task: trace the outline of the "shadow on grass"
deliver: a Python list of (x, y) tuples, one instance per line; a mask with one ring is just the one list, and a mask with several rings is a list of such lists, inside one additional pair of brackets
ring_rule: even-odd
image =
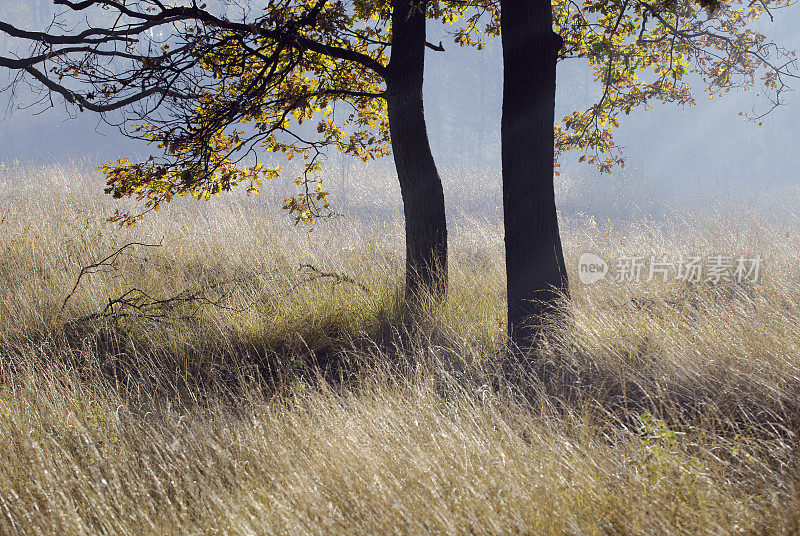
[(466, 366), (461, 362), (465, 348), (447, 337), (432, 315), (410, 313), (399, 292), (392, 298), (379, 303), (366, 315), (367, 321), (355, 322), (334, 313), (328, 313), (284, 325), (279, 330), (243, 331), (226, 331), (216, 327), (215, 333), (198, 318), (192, 322), (167, 318), (94, 318), (78, 322), (68, 322), (59, 330), (26, 340), (0, 342), (7, 359), (6, 370), (0, 372), (0, 381), (5, 382), (16, 369), (40, 365), (64, 367), (85, 381), (113, 386), (130, 399), (184, 399), (193, 405), (204, 399), (226, 399), (233, 404), (245, 390), (258, 389), (268, 396), (284, 393), (300, 384), (317, 385), (346, 389), (357, 385), (364, 377), (407, 378), (423, 369), (465, 375)]
[(191, 405), (222, 401), (234, 406), (255, 390), (268, 397), (287, 395), (299, 387), (350, 389), (367, 380), (399, 385), (419, 378), (431, 382), (444, 398), (455, 384), (472, 391), (492, 390), (498, 397), (535, 415), (542, 408), (567, 415), (588, 414), (612, 436), (641, 429), (643, 415), (651, 415), (678, 431), (702, 430), (729, 437), (741, 435), (766, 439), (765, 448), (782, 448), (774, 445), (796, 445), (800, 421), (800, 378), (776, 390), (755, 379), (731, 378), (723, 368), (706, 367), (700, 375), (663, 366), (670, 361), (655, 341), (644, 338), (636, 345), (627, 346), (611, 366), (600, 357), (569, 343), (569, 318), (560, 318), (534, 348), (511, 355), (502, 349), (492, 354), (457, 341), (439, 325), (433, 316), (411, 315), (399, 295), (370, 311), (368, 321), (357, 325), (332, 313), (270, 332), (209, 335), (191, 343), (169, 344), (157, 341), (153, 334), (186, 327), (180, 323), (104, 321), (67, 324), (62, 331), (35, 341), (1, 343), (9, 365), (0, 374), (4, 382), (14, 373), (13, 367), (61, 366), (88, 382), (112, 386), (135, 406), (151, 407), (161, 399)]

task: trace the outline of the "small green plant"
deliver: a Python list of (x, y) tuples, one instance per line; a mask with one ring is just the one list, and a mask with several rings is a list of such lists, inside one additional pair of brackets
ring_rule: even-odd
[(644, 466), (650, 486), (677, 498), (683, 503), (699, 506), (706, 502), (707, 468), (702, 460), (686, 451), (698, 445), (685, 441), (686, 433), (672, 430), (665, 421), (657, 418), (645, 411), (639, 417), (641, 424), (640, 439), (645, 452)]

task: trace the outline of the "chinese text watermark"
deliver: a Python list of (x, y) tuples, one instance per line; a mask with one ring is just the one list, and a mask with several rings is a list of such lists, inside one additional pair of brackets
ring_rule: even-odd
[(587, 252), (581, 255), (578, 262), (579, 280), (585, 284), (592, 284), (601, 280), (607, 280), (617, 283), (632, 283), (675, 280), (691, 283), (704, 283), (717, 284), (721, 282), (757, 282), (760, 278), (763, 259), (760, 255), (750, 257), (729, 255), (681, 256), (670, 258), (666, 256), (621, 256), (615, 259), (606, 260), (596, 254)]

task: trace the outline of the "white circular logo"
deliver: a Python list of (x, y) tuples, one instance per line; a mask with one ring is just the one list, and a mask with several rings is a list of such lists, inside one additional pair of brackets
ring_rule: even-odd
[(586, 252), (581, 255), (578, 262), (579, 276), (580, 281), (584, 284), (590, 285), (605, 278), (608, 271), (608, 265), (601, 257), (593, 253)]

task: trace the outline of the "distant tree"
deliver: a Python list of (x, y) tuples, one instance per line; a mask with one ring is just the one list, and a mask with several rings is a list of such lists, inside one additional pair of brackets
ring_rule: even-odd
[[(426, 42), (426, 16), (442, 16), (442, 7), (424, 0), (358, 1), (349, 6), (343, 1), (268, 0), (265, 4), (226, 2), (211, 7), (195, 2), (164, 3), (160, 0), (53, 0), (65, 8), (46, 33), (22, 29), (0, 20), (0, 32), (18, 41), (26, 54), (0, 56), (0, 65), (16, 73), (15, 83), (25, 80), (44, 90), (43, 101), (49, 105), (54, 94), (79, 108), (105, 115), (119, 111), (123, 133), (155, 143), (163, 152), (143, 162), (119, 161), (102, 166), (108, 180), (107, 191), (116, 197), (133, 196), (143, 201), (147, 209), (155, 209), (179, 194), (203, 199), (245, 183), (248, 193), (257, 193), (264, 179), (275, 177), (283, 170), (278, 166), (265, 166), (259, 155), (263, 151), (304, 158), (303, 174), (295, 179), (304, 191), (286, 200), (285, 208), (305, 222), (330, 212), (326, 193), (315, 177), (327, 147), (367, 160), (394, 153), (406, 218), (407, 298), (429, 295), (440, 300), (447, 286), (447, 239), (443, 190), (429, 146), (423, 111), (422, 92), (425, 47), (443, 50)], [(139, 215), (117, 214), (119, 221), (132, 222)], [(336, 106), (347, 109), (339, 121), (333, 121)]]

